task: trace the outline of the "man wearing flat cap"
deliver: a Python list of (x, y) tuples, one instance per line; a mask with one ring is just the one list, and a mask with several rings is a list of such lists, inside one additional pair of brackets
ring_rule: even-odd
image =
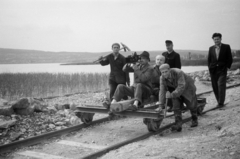
[(173, 42), (170, 40), (166, 40), (165, 42), (167, 50), (167, 52), (163, 52), (162, 54), (165, 58), (165, 63), (169, 64), (170, 68), (177, 68), (181, 69), (181, 64), (180, 55), (173, 50)]
[(135, 64), (126, 64), (123, 69), (123, 71), (127, 73), (130, 72), (134, 72), (134, 83), (132, 86), (128, 87), (122, 84), (118, 85), (113, 97), (112, 103), (115, 103), (119, 101), (126, 95), (131, 97), (134, 98), (134, 102), (133, 105), (130, 106), (130, 109), (135, 110), (140, 106), (142, 106), (143, 99), (147, 99), (151, 96), (152, 92), (152, 86), (151, 79), (153, 71), (152, 67), (149, 64), (150, 59), (149, 54), (147, 51), (145, 51), (140, 54), (140, 60)]
[[(177, 68), (181, 69), (181, 62), (180, 55), (173, 50), (173, 42), (171, 40), (167, 40), (165, 41), (167, 52), (162, 53), (162, 54), (165, 58), (165, 63), (169, 64), (170, 68)], [(168, 112), (172, 112), (172, 101), (170, 100), (168, 100), (168, 105), (169, 107)]]
[[(100, 62), (99, 62), (102, 66), (109, 65), (110, 63), (110, 67), (111, 71), (109, 77), (110, 96), (110, 100), (112, 100), (112, 96), (113, 96), (116, 89), (119, 84), (124, 84), (124, 85), (128, 84), (129, 85), (130, 83), (129, 74), (124, 72), (122, 69), (125, 64), (126, 64), (126, 60), (124, 56), (119, 53), (120, 49), (120, 44), (116, 43), (115, 42), (112, 46), (113, 53), (106, 57), (105, 58), (101, 57), (99, 58)], [(104, 102), (110, 103), (110, 101), (106, 101)]]
[(177, 68), (170, 68), (169, 64), (164, 64), (160, 66), (160, 70), (162, 75), (160, 78), (160, 87), (159, 98), (160, 110), (164, 107), (166, 99), (172, 99), (173, 108), (175, 119), (175, 124), (172, 128), (172, 131), (176, 131), (180, 132), (182, 129), (182, 117), (181, 106), (184, 102), (190, 111), (192, 116), (192, 123), (191, 127), (195, 127), (198, 126), (197, 107), (196, 86), (194, 85), (194, 81), (191, 77), (187, 75), (181, 70)]
[(220, 108), (225, 106), (224, 104), (225, 100), (226, 88), (226, 84), (227, 70), (231, 68), (232, 62), (233, 61), (232, 56), (230, 45), (221, 43), (222, 37), (223, 36), (219, 33), (214, 33), (212, 36), (212, 38), (215, 44), (209, 48), (208, 57), (208, 66), (211, 78), (212, 86), (218, 105), (216, 106), (220, 107)]

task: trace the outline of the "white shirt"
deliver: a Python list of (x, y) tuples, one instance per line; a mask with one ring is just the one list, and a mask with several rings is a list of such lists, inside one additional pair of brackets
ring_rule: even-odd
[(221, 46), (221, 43), (220, 46), (216, 45), (215, 48), (216, 56), (218, 60), (219, 57), (220, 50)]

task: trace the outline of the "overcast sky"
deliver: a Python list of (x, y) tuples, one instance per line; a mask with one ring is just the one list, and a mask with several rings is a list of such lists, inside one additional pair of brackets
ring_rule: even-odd
[(175, 49), (208, 50), (209, 46), (214, 45), (211, 37), (214, 32), (220, 32), (223, 36), (222, 42), (230, 44), (232, 49), (240, 49), (240, 0), (140, 0), (81, 0), (0, 0), (0, 48), (32, 49), (36, 50), (55, 51), (75, 51), (102, 52), (111, 50), (111, 44), (115, 42), (122, 42), (129, 46), (131, 50), (165, 50), (165, 40), (169, 39), (173, 41)]

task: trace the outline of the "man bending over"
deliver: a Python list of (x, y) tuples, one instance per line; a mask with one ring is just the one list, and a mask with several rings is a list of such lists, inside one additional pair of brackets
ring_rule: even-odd
[(165, 102), (165, 98), (170, 98), (172, 99), (174, 115), (175, 117), (175, 124), (172, 128), (172, 131), (176, 131), (180, 132), (182, 129), (182, 121), (181, 104), (185, 103), (187, 107), (190, 111), (192, 116), (192, 122), (191, 127), (195, 127), (198, 126), (197, 107), (196, 86), (195, 88), (194, 81), (191, 77), (187, 75), (181, 70), (177, 68), (171, 68), (168, 64), (164, 64), (160, 66), (160, 70), (162, 75), (160, 78), (160, 86), (159, 99), (160, 107), (164, 107)]

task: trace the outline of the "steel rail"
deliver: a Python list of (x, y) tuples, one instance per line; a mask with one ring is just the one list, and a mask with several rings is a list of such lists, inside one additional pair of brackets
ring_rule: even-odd
[(9, 143), (10, 144), (5, 144), (0, 146), (0, 154), (3, 153), (11, 151), (16, 148), (19, 148), (32, 145), (43, 142), (44, 141), (50, 138), (60, 136), (64, 134), (66, 134), (75, 131), (80, 130), (87, 127), (95, 125), (108, 121), (110, 119), (107, 117), (96, 120), (91, 123), (91, 125), (84, 124), (81, 124), (67, 128), (51, 132), (47, 133), (32, 137), (22, 140)]
[[(14, 149), (29, 146), (40, 143), (50, 138), (59, 136), (75, 131), (80, 130), (87, 127), (99, 124), (110, 120), (109, 119), (108, 117), (104, 117), (106, 118), (99, 119), (92, 122), (90, 123), (92, 124), (81, 124), (64, 129), (56, 131), (43, 134), (25, 139), (23, 140), (12, 142), (8, 144), (0, 145), (0, 154), (3, 153), (11, 151)], [(169, 125), (161, 128), (156, 132), (154, 133), (147, 133), (150, 134), (156, 134), (160, 131), (165, 128), (166, 129), (172, 127)], [(209, 93), (210, 93), (214, 90), (210, 90), (210, 91), (203, 92), (196, 95), (198, 96)], [(139, 141), (140, 138), (144, 138), (142, 139), (149, 137), (145, 133), (146, 137), (141, 137), (141, 136), (137, 139), (132, 139), (133, 141), (131, 142)], [(127, 144), (125, 140), (124, 142), (117, 144), (117, 148)], [(226, 88), (228, 89), (234, 87), (240, 86), (240, 82), (239, 84), (231, 85)], [(149, 109), (152, 109), (157, 108), (156, 104), (155, 106), (151, 106), (147, 108)], [(203, 114), (209, 111), (217, 109), (218, 108), (214, 108), (203, 112)], [(107, 148), (106, 149), (104, 152), (108, 152), (112, 149)], [(170, 117), (174, 115), (169, 115), (166, 117)], [(100, 151), (99, 154), (101, 154)]]
[[(201, 95), (213, 92), (213, 90), (207, 90), (209, 91), (202, 92), (197, 94), (197, 96), (201, 96)], [(236, 84), (235, 84), (227, 86), (226, 89), (227, 89), (240, 86), (240, 83)]]
[[(155, 132), (149, 132), (147, 133), (134, 138), (129, 139), (116, 144), (110, 146), (106, 148), (93, 153), (85, 156), (83, 157), (80, 158), (82, 159), (96, 159), (109, 152), (109, 151), (117, 149), (128, 144), (142, 140), (143, 140), (150, 137), (151, 136), (156, 135), (163, 132), (163, 131), (168, 129), (172, 127), (174, 124), (175, 123), (171, 123), (169, 124), (164, 126), (157, 131)], [(216, 107), (209, 109), (203, 112), (202, 113), (202, 114), (206, 114), (206, 113), (214, 110), (219, 109), (219, 107)], [(183, 123), (185, 123), (191, 121), (191, 117), (190, 117), (183, 119)]]

